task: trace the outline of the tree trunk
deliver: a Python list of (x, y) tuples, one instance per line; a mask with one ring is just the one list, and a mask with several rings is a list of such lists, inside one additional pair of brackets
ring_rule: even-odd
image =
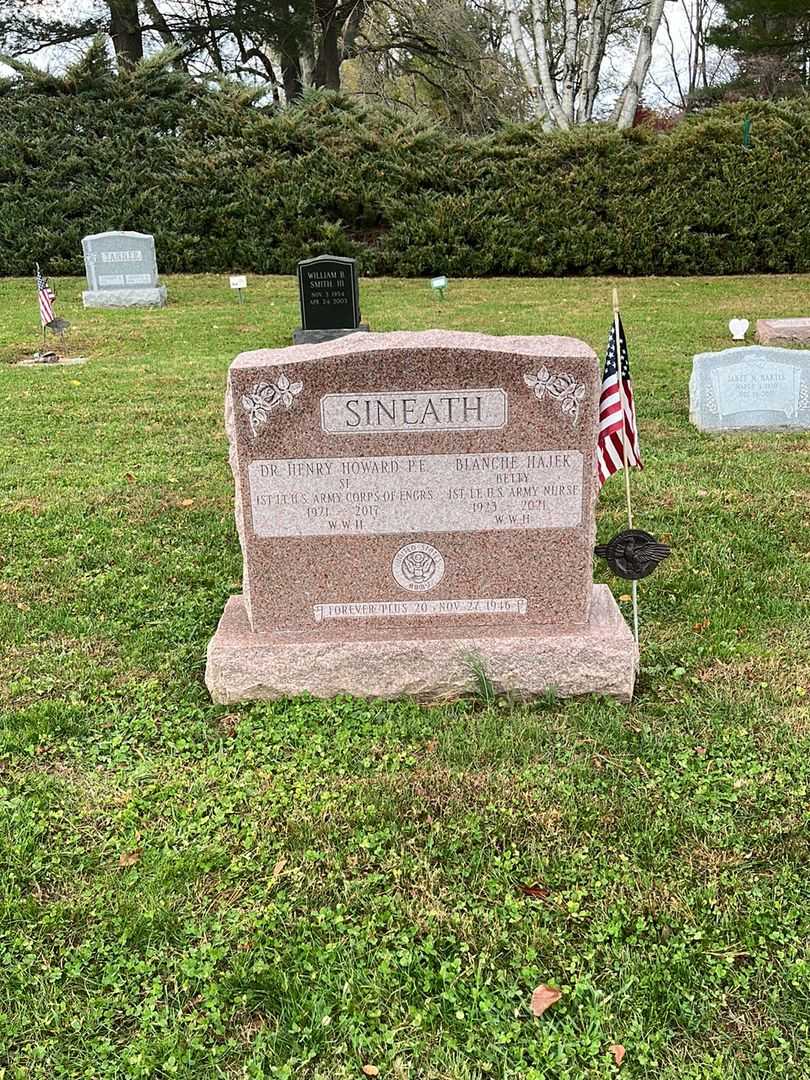
[(340, 72), (341, 52), (339, 42), (339, 30), (334, 7), (327, 17), (322, 20), (322, 32), (319, 44), (318, 54), (313, 73), (313, 86), (336, 90), (340, 90)]
[(581, 65), (581, 85), (577, 119), (577, 123), (588, 122), (592, 120), (595, 103), (599, 90), (599, 80), (607, 43), (607, 36), (614, 17), (615, 5), (614, 0), (594, 0), (587, 17), (584, 58)]
[(521, 72), (530, 97), (532, 114), (542, 120), (546, 120), (548, 115), (543, 98), (538, 76), (530, 57), (523, 38), (523, 29), (521, 25), (515, 0), (507, 0), (507, 16), (509, 21), (510, 35)]
[(302, 45), (299, 60), (301, 83), (303, 88), (308, 88), (314, 86), (313, 75), (315, 64), (315, 59), (311, 39)]
[(119, 68), (131, 67), (143, 58), (143, 39), (138, 7), (138, 0), (108, 0), (110, 15), (110, 32)]
[(569, 123), (574, 123), (575, 117), (575, 97), (577, 93), (577, 79), (576, 75), (578, 46), (578, 29), (577, 6), (576, 0), (564, 0), (564, 45), (563, 88), (561, 104), (561, 109)]
[(288, 105), (301, 95), (303, 87), (299, 63), (297, 58), (282, 52), (281, 57), (281, 71), (285, 100)]
[(626, 129), (632, 126), (640, 99), (643, 86), (649, 70), (652, 53), (652, 46), (658, 31), (663, 14), (664, 0), (649, 0), (645, 21), (641, 30), (634, 64), (627, 83), (614, 108), (613, 119), (618, 129)]
[(353, 59), (357, 55), (355, 44), (366, 13), (366, 0), (356, 0), (343, 27), (341, 52), (343, 59)]
[(544, 13), (540, 8), (538, 0), (532, 0), (533, 34), (537, 50), (537, 63), (544, 100), (551, 121), (559, 128), (567, 131), (571, 125), (561, 106), (551, 69), (551, 61)]
[[(176, 46), (177, 42), (175, 37), (167, 23), (165, 18), (158, 8), (154, 0), (143, 0), (144, 4), (144, 9), (146, 13), (152, 21), (153, 27), (159, 34), (165, 46), (170, 47)], [(147, 30), (152, 28), (147, 26)]]

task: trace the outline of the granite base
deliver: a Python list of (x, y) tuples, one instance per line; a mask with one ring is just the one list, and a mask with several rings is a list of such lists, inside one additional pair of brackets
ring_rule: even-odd
[(118, 308), (141, 307), (165, 307), (167, 302), (167, 290), (165, 285), (153, 288), (130, 288), (114, 290), (84, 291), (82, 295), (84, 308)]
[(340, 329), (321, 329), (305, 330), (301, 328), (296, 329), (293, 334), (293, 341), (294, 345), (305, 344), (317, 344), (333, 340), (359, 332), (369, 332), (369, 324), (361, 323), (356, 328)]
[(802, 317), (798, 318), (770, 319), (761, 319), (757, 321), (756, 327), (757, 339), (760, 344), (778, 345), (810, 345), (810, 318)]
[(594, 585), (590, 622), (581, 628), (539, 630), (525, 636), (498, 635), (496, 630), (465, 637), (411, 632), (404, 625), (401, 636), (350, 638), (338, 643), (298, 635), (294, 641), (268, 633), (251, 633), (242, 596), (230, 597), (215, 634), (208, 645), (205, 681), (214, 702), (226, 704), (255, 699), (273, 699), (305, 692), (322, 699), (342, 694), (391, 699), (409, 697), (423, 702), (450, 699), (471, 693), (477, 684), (469, 658), (478, 657), (497, 691), (526, 699), (553, 690), (562, 697), (594, 693), (630, 702), (639, 658), (633, 635), (607, 585)]

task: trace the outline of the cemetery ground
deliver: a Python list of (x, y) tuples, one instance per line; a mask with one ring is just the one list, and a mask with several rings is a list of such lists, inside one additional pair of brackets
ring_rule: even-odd
[[(423, 707), (407, 702), (289, 700), (232, 707), (213, 706), (203, 685), (204, 648), (242, 575), (221, 411), (227, 365), (243, 349), (287, 344), (298, 321), (295, 280), (251, 278), (243, 306), (222, 277), (168, 277), (169, 308), (149, 311), (81, 311), (81, 280), (56, 280), (57, 310), (74, 324), (67, 352), (90, 357), (85, 366), (23, 368), (9, 362), (37, 345), (37, 302), (32, 280), (0, 281), (2, 460), (0, 579), (0, 890), (0, 1077), (118, 1077), (379, 1077), (401, 1080), (570, 1080), (617, 1075), (675, 1080), (810, 1076), (810, 1035), (807, 795), (810, 784), (810, 434), (700, 435), (687, 421), (691, 354), (729, 346), (728, 318), (807, 313), (808, 278), (636, 279), (619, 282), (647, 469), (633, 474), (636, 523), (671, 543), (673, 556), (641, 586), (642, 671), (631, 707), (596, 699), (523, 705), (494, 695), (484, 678), (473, 700)], [(444, 304), (420, 281), (362, 280), (362, 312), (374, 330), (444, 327), (496, 333), (562, 333), (583, 337), (603, 355), (611, 316), (609, 280), (500, 280), (452, 281)], [(597, 515), (600, 541), (624, 527), (622, 475), (607, 481)], [(537, 1019), (529, 1002), (539, 983), (558, 987), (563, 997)], [(598, 568), (629, 615), (629, 587)]]

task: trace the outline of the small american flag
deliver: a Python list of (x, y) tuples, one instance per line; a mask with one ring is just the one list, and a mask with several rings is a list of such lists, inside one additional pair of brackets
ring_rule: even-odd
[(43, 328), (54, 319), (53, 301), (55, 300), (55, 295), (48, 285), (47, 280), (40, 269), (39, 264), (36, 264), (36, 280), (39, 302), (41, 322)]
[[(600, 401), (600, 418), (597, 451), (598, 484), (600, 488), (608, 478), (624, 466), (624, 443), (628, 467), (642, 468), (630, 374), (627, 344), (620, 318), (617, 314), (609, 336)], [(622, 416), (622, 393), (624, 398), (624, 420)], [(617, 351), (616, 330), (618, 325), (619, 338)]]

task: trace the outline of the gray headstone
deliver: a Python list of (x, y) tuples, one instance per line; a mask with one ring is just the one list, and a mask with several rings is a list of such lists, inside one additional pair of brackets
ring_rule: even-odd
[(325, 255), (299, 262), (297, 269), (301, 318), (301, 326), (294, 334), (294, 343), (321, 343), (360, 330), (368, 330), (368, 325), (360, 323), (359, 292), (356, 260), (344, 257)]
[(699, 430), (710, 432), (757, 429), (761, 430), (810, 429), (810, 351), (761, 346), (726, 349), (720, 352), (699, 354), (694, 357), (690, 386), (690, 420)]
[(88, 288), (83, 294), (84, 307), (164, 306), (166, 300), (166, 288), (159, 284), (154, 239), (150, 234), (124, 231), (110, 231), (84, 237), (82, 241)]

